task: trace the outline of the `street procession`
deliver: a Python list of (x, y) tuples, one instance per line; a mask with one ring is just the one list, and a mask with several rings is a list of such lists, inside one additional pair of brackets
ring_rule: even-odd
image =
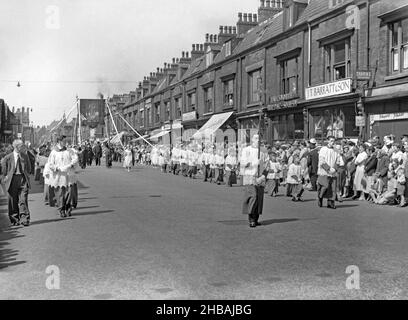
[[(45, 22), (36, 27), (26, 24), (33, 31), (21, 40), (7, 36), (10, 48), (0, 47), (0, 300), (111, 300), (314, 300), (407, 299), (408, 181), (408, 10), (407, 1), (305, 0), (225, 0), (224, 4), (209, 0), (205, 13), (214, 17), (205, 24), (197, 21), (205, 5), (185, 1), (177, 14), (172, 4), (161, 1), (153, 5), (141, 0), (139, 6), (124, 0), (116, 6), (109, 0), (97, 7), (90, 7), (91, 0), (80, 0), (76, 5), (57, 0), (51, 7), (42, 2), (28, 6), (45, 14)], [(50, 66), (19, 68), (34, 63), (41, 55)], [(28, 8), (6, 1), (8, 10), (27, 12)], [(20, 40), (29, 44), (36, 56), (16, 50), (23, 46)], [(74, 10), (92, 11), (90, 21), (80, 14), (72, 15)], [(89, 55), (74, 51), (72, 46), (89, 48)], [(163, 24), (147, 26), (147, 21), (156, 19)], [(211, 33), (213, 21), (223, 23)], [(192, 47), (178, 55), (181, 46)], [(233, 22), (227, 22), (231, 15), (237, 15)], [(136, 23), (131, 16), (142, 17)], [(150, 72), (161, 61), (167, 61)]]

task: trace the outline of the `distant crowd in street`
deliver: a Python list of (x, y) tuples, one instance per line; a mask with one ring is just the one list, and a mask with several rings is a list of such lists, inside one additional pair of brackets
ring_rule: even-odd
[[(323, 207), (323, 200), (327, 198), (327, 208), (336, 209), (336, 202), (343, 202), (344, 199), (366, 201), (378, 205), (391, 205), (405, 208), (408, 204), (408, 134), (399, 138), (389, 134), (382, 139), (376, 137), (364, 142), (354, 140), (329, 137), (320, 143), (314, 139), (294, 142), (290, 144), (277, 142), (270, 145), (263, 141), (250, 144), (246, 147), (238, 149), (236, 145), (199, 144), (195, 142), (175, 144), (173, 148), (163, 145), (133, 145), (120, 146), (98, 141), (68, 146), (64, 136), (58, 136), (53, 144), (49, 142), (35, 149), (29, 144), (17, 139), (13, 143), (0, 145), (1, 170), (0, 175), (3, 194), (8, 196), (8, 207), (11, 224), (28, 226), (30, 222), (30, 212), (28, 206), (28, 194), (31, 187), (29, 175), (34, 175), (34, 180), (44, 185), (44, 203), (57, 209), (58, 214), (63, 218), (71, 215), (78, 202), (78, 171), (92, 165), (101, 166), (103, 158), (108, 169), (115, 162), (123, 163), (123, 167), (129, 172), (135, 165), (153, 166), (166, 173), (193, 179), (201, 178), (203, 181), (231, 187), (236, 184), (244, 186), (252, 185), (256, 187), (257, 198), (252, 203), (260, 201), (259, 192), (275, 197), (281, 195), (289, 197), (295, 202), (303, 201), (304, 189), (317, 193), (318, 206)], [(256, 226), (258, 222), (256, 217), (250, 226)]]

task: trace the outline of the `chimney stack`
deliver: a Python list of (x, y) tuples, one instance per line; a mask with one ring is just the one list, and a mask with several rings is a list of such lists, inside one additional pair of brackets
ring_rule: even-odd
[[(237, 36), (236, 32), (236, 28), (233, 26), (220, 26), (220, 32), (218, 36), (218, 43), (222, 45), (226, 42), (233, 38), (234, 38)], [(245, 21), (245, 18), (244, 19)]]
[[(238, 19), (237, 26), (234, 33), (238, 32), (238, 35), (242, 35), (248, 32), (249, 30), (258, 25), (258, 18), (257, 14), (247, 13), (241, 14), (243, 13), (239, 13), (238, 15)], [(244, 17), (242, 20), (242, 16)]]
[(258, 10), (259, 22), (260, 23), (261, 23), (271, 18), (278, 13), (283, 10), (284, 4), (284, 0), (272, 0), (274, 1), (268, 0), (260, 0), (261, 4)]

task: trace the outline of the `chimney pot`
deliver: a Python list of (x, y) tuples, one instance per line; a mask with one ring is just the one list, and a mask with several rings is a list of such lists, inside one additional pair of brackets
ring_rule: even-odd
[(157, 74), (158, 73), (160, 72), (160, 68), (158, 66), (156, 70), (157, 70)]
[(224, 30), (223, 26), (221, 26), (219, 28), (220, 30), (220, 34), (223, 34), (223, 30)]
[(242, 20), (243, 15), (240, 11), (240, 13), (238, 13), (239, 22), (243, 21)]
[(266, 0), (266, 7), (271, 7), (271, 1), (270, 0)]
[(188, 60), (189, 56), (189, 52), (186, 52), (186, 57)]
[(192, 47), (192, 51), (195, 51), (195, 44), (193, 44)]
[[(213, 37), (212, 33), (209, 37), (210, 41), (210, 43), (213, 43)], [(208, 41), (207, 40), (207, 42), (208, 42)]]
[(232, 26), (228, 26), (230, 27), (228, 28), (229, 34), (232, 34)]
[(204, 46), (202, 43), (200, 46), (200, 51), (204, 51)]
[(257, 14), (254, 14), (253, 17), (254, 22), (258, 22), (258, 19)]
[(172, 59), (173, 63), (174, 65), (175, 63), (176, 59), (174, 58)]
[(262, 8), (265, 7), (265, 0), (261, 0), (261, 6)]
[(238, 28), (234, 27), (232, 29), (233, 34), (236, 34), (237, 33), (237, 29)]
[(251, 22), (252, 22), (252, 13), (249, 13), (248, 16), (248, 21)]
[(182, 54), (182, 58), (185, 58), (185, 52), (183, 50)]
[(214, 35), (214, 42), (217, 43), (218, 43), (217, 35)]
[(210, 36), (207, 32), (205, 39), (206, 39), (206, 43), (210, 42), (209, 41), (209, 38)]
[(176, 61), (177, 65), (179, 62), (179, 58), (177, 58)]
[(224, 33), (227, 34), (228, 32), (228, 27), (226, 26), (224, 26)]
[(164, 63), (164, 69), (167, 69), (167, 63)]
[(243, 16), (244, 18), (244, 22), (248, 22), (248, 14), (246, 13), (245, 12)]

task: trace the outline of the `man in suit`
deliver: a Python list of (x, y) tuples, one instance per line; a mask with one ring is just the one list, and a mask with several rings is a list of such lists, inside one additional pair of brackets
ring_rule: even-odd
[(1, 162), (2, 170), (2, 174), (1, 179), (4, 190), (8, 192), (8, 209), (10, 221), (14, 226), (18, 225), (29, 226), (30, 222), (30, 213), (28, 207), (28, 195), (30, 187), (29, 175), (32, 171), (30, 160), (26, 152), (24, 143), (20, 140), (15, 140), (13, 143), (13, 152), (4, 157)]

